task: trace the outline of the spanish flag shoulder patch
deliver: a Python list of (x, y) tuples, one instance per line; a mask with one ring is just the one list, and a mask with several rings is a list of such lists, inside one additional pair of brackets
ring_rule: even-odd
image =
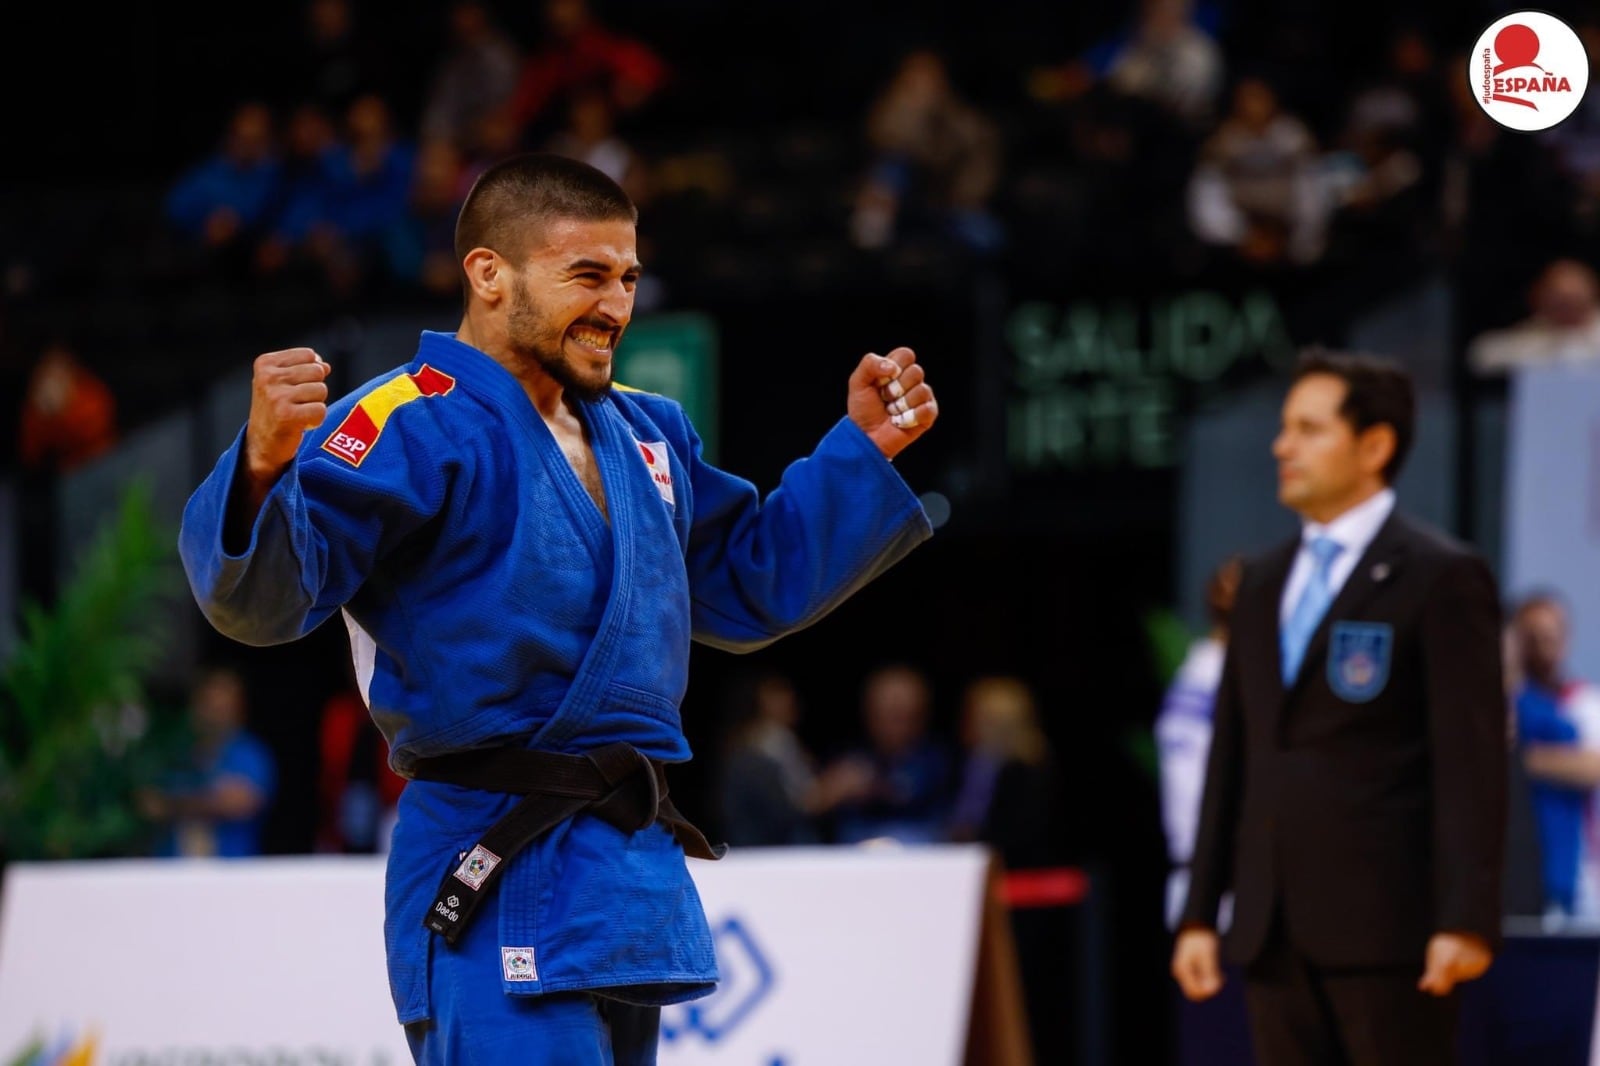
[(447, 395), (452, 391), (456, 383), (453, 377), (424, 364), (417, 372), (399, 375), (375, 388), (360, 400), (322, 445), (321, 450), (358, 468), (376, 445), (390, 416), (400, 407), (417, 399)]

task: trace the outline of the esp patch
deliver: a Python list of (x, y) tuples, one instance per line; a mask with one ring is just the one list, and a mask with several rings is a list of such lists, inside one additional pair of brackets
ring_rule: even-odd
[(358, 468), (376, 444), (388, 419), (397, 408), (420, 398), (446, 395), (456, 386), (454, 378), (425, 364), (417, 372), (399, 375), (374, 389), (359, 401), (330, 436), (323, 443), (320, 449)]

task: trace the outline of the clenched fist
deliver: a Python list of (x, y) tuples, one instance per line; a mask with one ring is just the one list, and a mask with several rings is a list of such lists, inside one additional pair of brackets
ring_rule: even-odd
[(246, 435), (246, 460), (248, 473), (252, 481), (270, 486), (296, 456), (304, 433), (320, 425), (326, 417), (329, 392), (326, 381), (330, 368), (311, 348), (293, 348), (261, 355), (255, 360), (250, 413)]
[(326, 416), (329, 391), (325, 381), (331, 368), (310, 348), (296, 348), (262, 354), (255, 360), (250, 411), (245, 436), (243, 460), (234, 484), (224, 534), (224, 545), (236, 554), (248, 540), (248, 532), (274, 484), (296, 455), (304, 432), (321, 424)]
[(864, 357), (850, 378), (847, 405), (848, 416), (874, 443), (885, 456), (891, 459), (929, 429), (938, 416), (938, 406), (923, 369), (910, 348), (898, 347), (885, 356), (870, 354)]

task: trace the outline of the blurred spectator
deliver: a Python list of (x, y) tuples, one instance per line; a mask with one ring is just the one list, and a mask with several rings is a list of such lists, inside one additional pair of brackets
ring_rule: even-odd
[(950, 798), (952, 763), (950, 751), (930, 734), (931, 687), (923, 672), (902, 663), (883, 667), (872, 672), (863, 684), (861, 706), (868, 744), (829, 765), (826, 772), (841, 798), (835, 817), (835, 840), (846, 845), (884, 838), (904, 843), (929, 843), (945, 839)]
[(1539, 592), (1524, 598), (1512, 616), (1519, 682), (1514, 693), (1516, 727), (1538, 827), (1548, 911), (1552, 917), (1600, 921), (1600, 857), (1590, 832), (1600, 794), (1600, 687), (1569, 674), (1566, 661), (1569, 647), (1569, 618), (1562, 600), (1551, 592)]
[(1432, 244), (1434, 213), (1424, 198), (1424, 160), (1414, 146), (1413, 126), (1420, 118), (1419, 108), (1411, 98), (1376, 89), (1353, 104), (1336, 150), (1328, 153), (1321, 163), (1329, 210), (1326, 262), (1349, 265), (1365, 273), (1389, 273), (1381, 268), (1399, 259), (1409, 261)]
[(649, 201), (649, 181), (644, 160), (626, 140), (617, 133), (615, 122), (615, 106), (602, 86), (576, 88), (568, 97), (564, 123), (544, 146), (546, 150), (588, 163), (604, 172), (626, 190), (632, 199), (643, 208)]
[(799, 697), (786, 677), (764, 674), (733, 686), (718, 789), (724, 839), (731, 845), (770, 846), (816, 842), (806, 808), (806, 799), (817, 782), (812, 761), (795, 731), (800, 715)]
[[(1042, 728), (1034, 691), (1022, 678), (1009, 675), (989, 675), (973, 679), (962, 694), (961, 725), (964, 751), (959, 784), (947, 829), (950, 841), (983, 843), (992, 851), (1006, 873), (1026, 870), (1045, 871), (1055, 877), (1066, 865), (1066, 844), (1063, 832), (1064, 784), (1055, 755)], [(1063, 957), (1073, 943), (1070, 916), (1076, 908), (1038, 905), (1013, 907), (1011, 918), (1033, 1050), (1039, 1063), (1070, 1061), (1060, 1007), (1072, 993)]]
[(256, 270), (265, 275), (277, 274), (306, 253), (307, 243), (318, 228), (328, 226), (338, 192), (338, 162), (343, 146), (333, 119), (320, 104), (307, 101), (298, 105), (288, 119), (285, 136), (284, 153), (279, 180), (264, 216), (264, 234), (256, 250)]
[(415, 145), (397, 129), (392, 109), (382, 96), (367, 94), (352, 103), (345, 116), (345, 148), (341, 158), (340, 175), (343, 181), (336, 207), (338, 225), (349, 236), (360, 239), (379, 233), (405, 212), (414, 169)]
[(1315, 273), (1315, 305), (1325, 317), (1321, 330), (1339, 330), (1365, 308), (1387, 303), (1435, 273), (1446, 260), (1439, 192), (1445, 146), (1439, 125), (1448, 130), (1442, 87), (1430, 92), (1434, 63), (1425, 37), (1407, 31), (1394, 39), (1385, 68), (1354, 95), (1344, 113), (1335, 144), (1319, 161), (1322, 200), (1326, 214), (1324, 248)]
[(289, 54), (282, 58), (281, 82), (300, 98), (312, 100), (331, 114), (343, 114), (360, 96), (371, 93), (387, 95), (397, 89), (393, 68), (382, 43), (359, 26), (354, 0), (306, 0), (300, 35)]
[[(1453, 103), (1453, 135), (1445, 166), (1441, 203), (1448, 255), (1453, 266), (1458, 337), (1473, 338), (1490, 326), (1506, 323), (1527, 312), (1527, 280), (1546, 268), (1553, 257), (1574, 247), (1573, 186), (1548, 141), (1507, 129), (1490, 119), (1480, 106), (1467, 79), (1453, 76), (1444, 79)], [(1466, 54), (1456, 53), (1444, 68), (1459, 72), (1468, 61)]]
[(1024, 680), (1009, 675), (978, 678), (969, 684), (963, 698), (962, 724), (965, 755), (949, 828), (950, 839), (961, 842), (980, 841), (992, 847), (1008, 870), (1051, 867), (1065, 861), (1058, 819), (1063, 799), (1058, 765), (1040, 724), (1034, 692)]
[(480, 0), (457, 0), (448, 7), (449, 42), (428, 89), (420, 122), (420, 135), (423, 140), (448, 139), (461, 153), (474, 154), (482, 147), (484, 121), (506, 107), (518, 83), (523, 54), (518, 43), (501, 27), (492, 11)]
[(319, 730), (320, 775), (318, 784), (319, 812), (315, 850), (328, 853), (387, 853), (403, 779), (390, 768), (387, 743), (371, 718), (368, 708), (357, 688), (348, 687), (334, 694), (324, 705)]
[(208, 260), (232, 262), (232, 252), (252, 247), (277, 189), (281, 169), (273, 112), (263, 103), (246, 100), (231, 113), (223, 140), (216, 152), (181, 173), (170, 188), (164, 202), (165, 217), (174, 231), (194, 248), (206, 252)]
[(214, 668), (202, 673), (190, 692), (189, 713), (192, 740), (187, 764), (175, 768), (159, 786), (143, 790), (136, 799), (142, 815), (164, 828), (155, 853), (167, 857), (245, 857), (261, 854), (261, 831), (276, 789), (276, 762), (269, 748), (246, 729), (247, 695), (242, 677), (228, 668)]
[(732, 846), (773, 846), (817, 843), (820, 839), (814, 818), (827, 807), (813, 758), (796, 732), (802, 713), (800, 698), (791, 681), (781, 674), (765, 673), (742, 678), (730, 688), (722, 760), (717, 789), (724, 839)]
[(550, 132), (539, 128), (542, 123), (553, 123), (559, 100), (576, 89), (599, 84), (609, 94), (619, 116), (630, 116), (653, 102), (666, 86), (671, 72), (666, 62), (649, 44), (611, 30), (596, 15), (587, 0), (543, 0), (543, 32), (539, 44), (525, 56), (514, 95), (503, 112), (523, 142), (541, 142)]
[(390, 226), (385, 242), (389, 273), (397, 282), (437, 297), (454, 298), (460, 296), (463, 270), (455, 255), (454, 238), (456, 220), (468, 190), (463, 187), (464, 165), (455, 143), (445, 137), (426, 138), (419, 147), (407, 209), (403, 217)]
[(1451, 136), (1453, 105), (1445, 82), (1452, 77), (1440, 64), (1432, 38), (1421, 26), (1402, 24), (1390, 35), (1382, 68), (1374, 79), (1357, 86), (1351, 94), (1347, 117), (1348, 128), (1387, 130), (1417, 157), (1425, 175), (1424, 182), (1432, 196), (1437, 196), (1438, 171)]
[(1063, 65), (1041, 67), (1029, 73), (1029, 92), (1035, 99), (1047, 102), (1071, 101), (1082, 96), (1098, 85), (1107, 85), (1117, 93), (1155, 103), (1191, 131), (1202, 131), (1213, 121), (1224, 77), (1224, 57), (1216, 39), (1218, 16), (1215, 5), (1194, 5), (1191, 0), (1141, 0), (1132, 23)]
[(107, 452), (118, 440), (116, 400), (106, 383), (80, 360), (70, 344), (58, 339), (44, 346), (30, 374), (23, 401), (20, 423), (19, 457), (24, 470), (53, 474), (65, 473)]
[(464, 167), (463, 180), (465, 188), (469, 189), (478, 176), (496, 163), (522, 150), (521, 132), (508, 115), (503, 111), (483, 117), (478, 127), (478, 134), (471, 149), (464, 153)]
[(1123, 283), (1141, 289), (1149, 283), (1153, 261), (1178, 273), (1191, 273), (1204, 264), (1204, 250), (1190, 228), (1184, 205), (1184, 189), (1194, 165), (1195, 147), (1168, 113), (1149, 100), (1117, 93), (1101, 82), (1078, 98), (1046, 110), (1030, 136), (1014, 138), (1008, 150), (1007, 204), (1010, 256), (1021, 259), (1047, 257), (1061, 264), (1060, 284), (1072, 287), (1085, 281), (1098, 287)]
[(1142, 0), (1137, 27), (1128, 41), (1112, 57), (1105, 77), (1112, 88), (1124, 94), (1145, 98), (1161, 105), (1191, 129), (1200, 130), (1212, 122), (1222, 85), (1224, 69), (1222, 53), (1213, 37), (1194, 21), (1191, 0)]
[(888, 83), (870, 103), (865, 130), (870, 157), (851, 220), (851, 238), (863, 248), (883, 248), (910, 237), (932, 234), (978, 252), (996, 251), (1003, 241), (1002, 227), (990, 207), (1001, 176), (1002, 144), (998, 124), (961, 96), (950, 81), (944, 57), (932, 48), (915, 48), (903, 57)]
[(376, 279), (388, 276), (387, 239), (407, 215), (416, 163), (414, 144), (397, 134), (391, 109), (385, 99), (369, 93), (354, 100), (344, 118), (344, 141), (331, 160), (332, 180), (323, 215), (308, 229), (303, 246), (337, 296), (350, 297), (370, 290), (366, 287)]
[(1209, 627), (1204, 635), (1193, 641), (1167, 688), (1155, 722), (1163, 823), (1171, 869), (1167, 889), (1167, 923), (1174, 929), (1188, 892), (1188, 866), (1192, 856), (1212, 735), (1215, 696), (1220, 683), (1228, 636), (1228, 624), (1242, 572), (1242, 558), (1236, 555), (1223, 560), (1207, 577), (1205, 603)]
[(1473, 371), (1481, 375), (1502, 375), (1522, 366), (1561, 363), (1586, 363), (1600, 360), (1600, 280), (1591, 266), (1575, 259), (1564, 258), (1548, 263), (1530, 287), (1528, 301), (1532, 315), (1511, 327), (1484, 332), (1471, 342), (1468, 358)]
[(43, 345), (29, 375), (18, 414), (18, 463), (16, 535), (18, 594), (44, 606), (55, 601), (61, 539), (61, 510), (58, 495), (61, 476), (108, 452), (118, 440), (116, 398), (106, 383), (79, 359), (72, 344), (59, 337)]
[[(1545, 823), (1569, 818), (1573, 825), (1581, 825), (1587, 805), (1584, 795), (1535, 781), (1526, 768), (1524, 741), (1570, 745), (1577, 739), (1573, 725), (1560, 719), (1553, 701), (1523, 698), (1525, 685), (1522, 639), (1515, 606), (1507, 605), (1502, 626), (1502, 658), (1507, 701), (1507, 735), (1508, 820), (1504, 872), (1504, 913), (1509, 916), (1537, 917), (1561, 913), (1551, 904), (1547, 884), (1559, 882), (1545, 870), (1545, 848), (1540, 836), (1548, 829), (1572, 839), (1555, 825)], [(1526, 707), (1529, 735), (1523, 736), (1520, 709)], [(1535, 793), (1539, 793), (1539, 804), (1552, 807), (1541, 814), (1536, 806)]]
[(1273, 87), (1261, 77), (1245, 76), (1235, 85), (1231, 111), (1204, 144), (1188, 192), (1191, 225), (1198, 236), (1210, 244), (1232, 250), (1241, 261), (1260, 267), (1310, 264), (1322, 254), (1326, 210), (1317, 176), (1317, 143), (1305, 122), (1282, 109)]

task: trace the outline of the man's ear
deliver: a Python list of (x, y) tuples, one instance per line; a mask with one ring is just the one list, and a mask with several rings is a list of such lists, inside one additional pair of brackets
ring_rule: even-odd
[(487, 303), (495, 303), (504, 295), (504, 262), (496, 252), (486, 248), (478, 247), (469, 252), (463, 261), (463, 269), (469, 286), (479, 299)]
[(1380, 475), (1394, 456), (1398, 442), (1394, 427), (1386, 423), (1379, 423), (1362, 432), (1357, 442), (1360, 465), (1365, 472)]

